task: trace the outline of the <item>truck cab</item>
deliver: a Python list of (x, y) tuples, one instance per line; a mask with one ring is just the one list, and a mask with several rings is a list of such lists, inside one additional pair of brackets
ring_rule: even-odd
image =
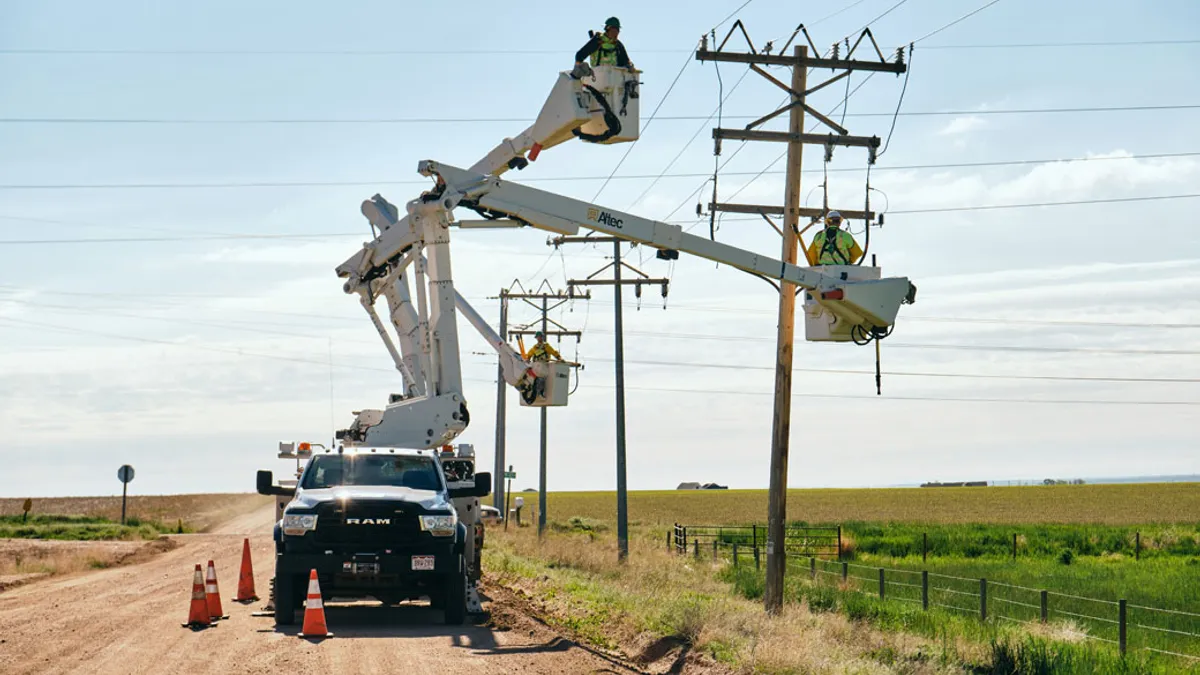
[[(433, 607), (443, 609), (447, 624), (462, 624), (468, 609), (468, 596), (479, 576), (478, 498), (488, 494), (491, 480), (488, 473), (476, 474), (471, 470), (470, 481), (454, 480), (467, 468), (459, 458), (445, 457), (435, 451), (388, 448), (340, 448), (311, 455), (293, 486), (275, 485), (271, 471), (258, 472), (258, 492), (288, 498), (274, 527), (275, 555), (274, 603), (276, 624), (294, 624), (297, 610), (303, 606), (310, 570), (316, 570), (323, 597), (355, 599), (373, 598), (387, 605), (428, 597)], [(473, 456), (467, 464), (473, 469)]]

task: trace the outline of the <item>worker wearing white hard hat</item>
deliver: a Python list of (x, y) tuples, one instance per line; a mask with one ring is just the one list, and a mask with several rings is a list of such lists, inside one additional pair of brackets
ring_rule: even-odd
[(836, 211), (831, 211), (827, 214), (825, 227), (821, 232), (817, 233), (807, 251), (807, 257), (810, 263), (816, 265), (847, 265), (854, 264), (863, 256), (863, 252), (851, 234), (841, 228), (842, 220), (841, 214)]

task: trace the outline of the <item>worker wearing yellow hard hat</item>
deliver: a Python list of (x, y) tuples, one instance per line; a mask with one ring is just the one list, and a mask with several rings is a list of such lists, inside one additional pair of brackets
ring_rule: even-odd
[(842, 219), (841, 214), (836, 211), (831, 211), (827, 214), (825, 228), (816, 234), (806, 253), (809, 263), (813, 265), (848, 265), (856, 263), (863, 255), (862, 250), (849, 232), (841, 229)]

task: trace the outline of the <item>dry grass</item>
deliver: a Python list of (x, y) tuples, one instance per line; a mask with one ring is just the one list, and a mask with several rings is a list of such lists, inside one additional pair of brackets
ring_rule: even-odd
[[(171, 525), (181, 520), (194, 531), (203, 531), (230, 518), (271, 502), (271, 497), (250, 493), (204, 494), (134, 496), (128, 497), (127, 516)], [(121, 496), (100, 497), (33, 498), (32, 514), (93, 516), (119, 520), (121, 508)], [(16, 515), (21, 513), (23, 498), (2, 498), (0, 502), (0, 515)]]
[[(847, 489), (797, 489), (788, 491), (788, 519), (812, 523), (833, 522), (993, 523), (998, 524), (1047, 523), (1125, 525), (1193, 523), (1200, 521), (1200, 483), (1168, 483), (1160, 484), (1077, 485), (963, 488)], [(630, 491), (628, 499), (630, 521), (647, 526), (662, 527), (676, 522), (694, 524), (764, 523), (767, 509), (766, 490)], [(549, 493), (547, 510), (550, 518), (559, 522), (575, 516), (610, 522), (615, 512), (615, 495), (610, 492)]]
[[(530, 528), (489, 535), (488, 553), (484, 557), (488, 577), (525, 593), (543, 617), (599, 647), (619, 647), (628, 654), (653, 652), (652, 646), (669, 639), (681, 646), (666, 655), (655, 653), (657, 670), (665, 669), (661, 659), (679, 662), (682, 658), (717, 664), (736, 672), (870, 673), (880, 672), (931, 673), (958, 671), (962, 652), (947, 660), (945, 647), (909, 635), (879, 631), (835, 613), (812, 612), (804, 605), (789, 605), (781, 616), (767, 617), (759, 604), (734, 596), (729, 585), (716, 579), (708, 562), (681, 561), (648, 542), (634, 541), (629, 562), (619, 565), (612, 538), (594, 539), (591, 535), (550, 534), (540, 543)], [(950, 650), (978, 648), (955, 644)]]
[(111, 567), (138, 561), (155, 554), (174, 547), (173, 543), (166, 539), (150, 541), (77, 541), (0, 539), (0, 589), (46, 575), (58, 575)]

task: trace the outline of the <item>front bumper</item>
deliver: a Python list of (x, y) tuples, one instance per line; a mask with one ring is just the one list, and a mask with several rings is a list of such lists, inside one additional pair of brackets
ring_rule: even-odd
[[(440, 588), (449, 575), (460, 573), (461, 558), (451, 541), (444, 546), (415, 548), (375, 553), (338, 554), (312, 553), (277, 553), (276, 558), (276, 575), (291, 575), (301, 585), (314, 569), (317, 574), (323, 595), (341, 594), (352, 595), (385, 592), (393, 594), (411, 594)], [(414, 566), (427, 567), (426, 561), (433, 559), (432, 569), (413, 569)]]

